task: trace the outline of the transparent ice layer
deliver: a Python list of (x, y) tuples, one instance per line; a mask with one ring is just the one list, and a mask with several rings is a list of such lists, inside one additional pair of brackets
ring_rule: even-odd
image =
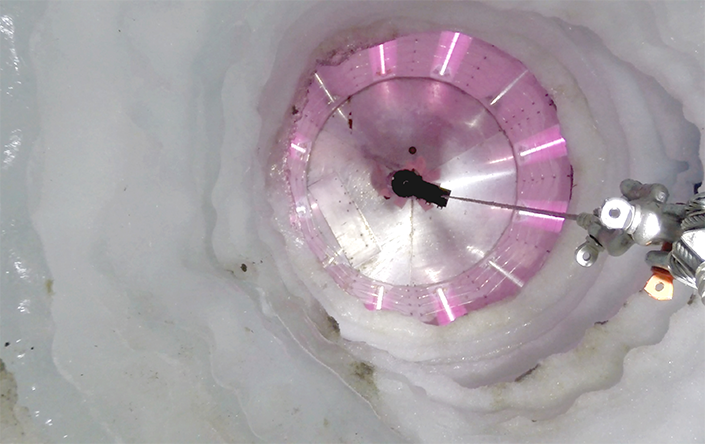
[(450, 30), (483, 39), (521, 61), (554, 98), (576, 179), (569, 211), (590, 210), (615, 193), (623, 177), (667, 184), (675, 200), (683, 200), (701, 180), (704, 124), (703, 3), (591, 2), (391, 2), (373, 3), (327, 2), (134, 2), (4, 2), (0, 11), (2, 114), (2, 265), (0, 369), (2, 440), (195, 442), (200, 441), (392, 442), (401, 441), (679, 442), (705, 440), (702, 415), (705, 400), (702, 305), (687, 305), (690, 293), (680, 286), (673, 301), (661, 303), (638, 293), (650, 271), (643, 266), (644, 249), (635, 248), (622, 258), (605, 258), (588, 271), (574, 265), (571, 254), (586, 234), (568, 224), (543, 268), (516, 298), (486, 307), (441, 328), (387, 311), (370, 311), (338, 288), (289, 231), (289, 202), (274, 147), (289, 135), (281, 133), (302, 79), (310, 78), (313, 62), (341, 49), (353, 52), (413, 32)]

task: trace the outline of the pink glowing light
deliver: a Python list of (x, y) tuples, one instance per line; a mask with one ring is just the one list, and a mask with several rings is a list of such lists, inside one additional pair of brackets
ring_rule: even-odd
[(372, 73), (373, 77), (386, 77), (394, 74), (396, 64), (397, 64), (397, 41), (390, 41), (369, 49), (368, 51), (369, 57), (369, 66)]
[(459, 317), (464, 315), (467, 313), (467, 309), (463, 306), (453, 297), (445, 292), (441, 287), (436, 290), (436, 295), (438, 296), (437, 300), (440, 304), (441, 311), (437, 315), (437, 321), (439, 325), (445, 325), (450, 323)]
[(506, 95), (511, 89), (515, 87), (518, 82), (528, 73), (528, 70), (527, 70), (523, 72), (518, 76), (508, 85), (490, 102), (490, 106), (494, 105)]
[(294, 143), (291, 143), (291, 148), (299, 152), (300, 153), (305, 153), (307, 152), (306, 149)]
[(520, 288), (525, 285), (523, 281), (518, 277), (513, 274), (495, 262), (490, 260), (488, 263), (489, 265), (499, 272), (510, 281)]
[(529, 207), (557, 212), (567, 212), (568, 202), (563, 201), (531, 200), (523, 200), (521, 205)]
[(540, 132), (521, 141), (516, 144), (519, 155), (524, 163), (544, 162), (553, 159), (567, 156), (566, 142), (560, 133), (560, 129), (558, 125), (554, 125)]
[(443, 65), (440, 71), (440, 75), (443, 76), (448, 66), (449, 61), (457, 43), (457, 41), (460, 35), (460, 33), (455, 33), (446, 57), (444, 61)]
[(384, 287), (380, 286), (377, 294), (375, 308), (376, 310), (380, 310), (382, 309), (382, 305), (384, 294)]
[(527, 150), (520, 152), (520, 156), (524, 157), (531, 154), (556, 146), (560, 144), (565, 144), (565, 139), (561, 137), (558, 139)]
[(439, 62), (442, 61), (438, 70), (438, 75), (442, 77), (447, 77), (451, 79), (455, 76), (462, 61), (466, 54), (468, 48), (471, 44), (472, 38), (460, 33), (442, 32), (439, 38), (434, 59)]
[[(475, 186), (478, 196), (506, 186), (495, 169), (513, 167), (516, 172), (516, 204), (562, 212), (566, 211), (572, 184), (572, 171), (567, 155), (566, 141), (561, 135), (555, 107), (538, 81), (522, 63), (490, 44), (453, 31), (407, 35), (354, 53), (339, 64), (317, 65), (305, 100), (296, 103), (297, 115), (286, 150), (290, 189), (293, 198), (291, 215), (292, 223), (334, 281), (371, 310), (392, 310), (432, 324), (446, 325), (470, 311), (517, 294), (521, 286), (535, 275), (555, 243), (564, 222), (562, 218), (518, 212), (493, 248), (481, 252), (480, 256), (487, 257), (457, 276), (443, 281), (443, 289), (438, 288), (438, 279), (430, 284), (403, 286), (368, 277), (351, 264), (327, 225), (329, 221), (322, 210), (325, 205), (312, 198), (308, 183), (310, 159), (317, 156), (319, 136), (326, 123), (336, 121), (333, 127), (352, 135), (353, 127), (348, 130), (349, 100), (355, 102), (357, 94), (383, 80), (376, 101), (394, 110), (402, 108), (393, 106), (402, 100), (397, 83), (419, 78), (452, 85), (480, 102), (489, 112), (487, 117), (497, 122), (512, 151), (489, 151), (472, 172), (457, 178)], [(421, 171), (424, 178), (435, 183), (449, 181), (439, 159), (420, 150), (411, 160), (400, 160), (399, 165)], [(376, 164), (368, 170), (376, 199), (389, 198), (387, 205), (401, 207), (406, 201), (387, 190), (388, 171)], [(451, 115), (457, 105), (440, 94), (414, 98)], [(354, 134), (365, 134), (365, 116), (354, 116)], [(380, 140), (379, 134), (369, 133), (372, 146), (389, 146), (389, 140)], [(464, 224), (487, 223), (484, 219), (473, 219), (470, 208)], [(447, 214), (429, 211), (418, 215), (442, 218)], [(439, 139), (430, 144), (444, 145), (443, 134), (439, 133)], [(422, 134), (421, 138), (433, 136), (432, 126), (427, 134)], [(437, 171), (443, 171), (437, 179), (433, 173)]]
[(502, 158), (493, 160), (488, 162), (488, 164), (495, 164), (503, 162), (510, 161), (514, 160), (516, 158), (513, 156), (510, 156)]

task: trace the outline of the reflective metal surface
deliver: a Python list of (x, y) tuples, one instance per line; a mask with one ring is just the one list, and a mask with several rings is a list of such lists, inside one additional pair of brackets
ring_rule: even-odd
[[(354, 96), (341, 107), (345, 120), (336, 112), (328, 119), (312, 148), (308, 176), (309, 190), (318, 190), (313, 194), (331, 229), (351, 264), (367, 277), (394, 285), (414, 285), (435, 283), (452, 278), (476, 263), (494, 246), (511, 219), (511, 211), (453, 201), (444, 209), (415, 198), (401, 198), (391, 191), (391, 176), (400, 169), (415, 169), (425, 180), (437, 183), (461, 196), (483, 196), (503, 202), (514, 202), (516, 198), (516, 168), (510, 143), (490, 113), (476, 100), (453, 86), (428, 79), (397, 79), (376, 84)], [(337, 194), (340, 188), (346, 197), (331, 199), (325, 193)]]
[[(525, 66), (493, 45), (460, 33), (447, 31), (408, 35), (352, 53), (346, 60), (320, 61), (303, 97), (293, 105), (294, 117), (286, 160), (293, 205), (291, 221), (334, 282), (372, 310), (393, 310), (433, 324), (445, 325), (468, 312), (516, 294), (544, 263), (562, 228), (572, 186), (572, 172), (553, 101)], [(391, 178), (400, 170), (415, 171), (430, 185), (452, 191), (446, 207), (440, 208), (416, 197), (400, 197), (391, 189)], [(492, 207), (458, 200), (454, 196), (499, 202), (546, 211), (542, 213)]]

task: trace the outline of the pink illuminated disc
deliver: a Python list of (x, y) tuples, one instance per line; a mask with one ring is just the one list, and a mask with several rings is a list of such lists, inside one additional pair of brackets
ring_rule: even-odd
[(572, 184), (572, 172), (552, 99), (523, 64), (490, 44), (456, 32), (411, 34), (355, 53), (340, 65), (318, 65), (293, 129), (287, 157), (294, 208), (291, 218), (322, 265), (340, 286), (372, 310), (393, 310), (429, 323), (444, 325), (475, 309), (514, 295), (542, 267), (562, 228), (563, 219), (477, 205), (451, 199), (444, 209), (418, 199), (398, 197), (391, 189), (391, 175), (402, 169), (415, 170), (424, 180), (450, 190), (453, 195), (561, 211), (567, 210)]

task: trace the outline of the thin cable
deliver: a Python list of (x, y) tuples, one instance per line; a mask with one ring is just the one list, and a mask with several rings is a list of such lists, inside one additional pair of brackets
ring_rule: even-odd
[(578, 220), (578, 215), (547, 210), (525, 207), (521, 206), (481, 200), (462, 197), (451, 196), (448, 198), (467, 202), (513, 210), (523, 211), (543, 215), (572, 220)]

